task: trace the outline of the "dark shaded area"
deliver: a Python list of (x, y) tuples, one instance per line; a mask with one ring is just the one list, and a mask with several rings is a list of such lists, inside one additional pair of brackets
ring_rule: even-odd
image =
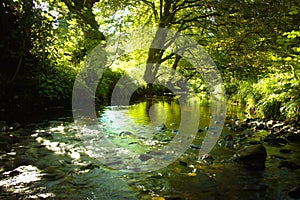
[(30, 27), (35, 26), (41, 26), (41, 22), (38, 18), (37, 12), (33, 8), (33, 1), (24, 1), (22, 5), (23, 7), (22, 11), (18, 9), (18, 3), (8, 0), (4, 0), (0, 5), (0, 17), (1, 21), (0, 42), (0, 49), (1, 53), (0, 62), (0, 83), (1, 87), (0, 96), (1, 101), (0, 106), (9, 109), (20, 109), (21, 107), (28, 106), (34, 102), (40, 102), (41, 99), (38, 97), (36, 88), (37, 88), (39, 81), (37, 74), (39, 70), (38, 61), (30, 51), (33, 47), (32, 40), (35, 34)]
[[(69, 122), (70, 118), (62, 118), (51, 121), (45, 121), (28, 125), (5, 131), (1, 133), (1, 140), (5, 135), (11, 138), (10, 149), (6, 149), (6, 154), (4, 151), (2, 139), (0, 151), (1, 153), (1, 168), (0, 177), (1, 181), (0, 190), (0, 199), (83, 199), (87, 198), (106, 199), (111, 198), (115, 199), (130, 198), (134, 196), (136, 192), (129, 190), (128, 186), (120, 179), (112, 175), (109, 171), (96, 160), (81, 152), (81, 159), (76, 161), (67, 151), (63, 153), (56, 152), (43, 143), (43, 140), (55, 141), (58, 131), (50, 131), (50, 129), (61, 125), (70, 130), (64, 139), (74, 144), (80, 143), (72, 132), (71, 127), (66, 126)], [(61, 140), (59, 144), (65, 144)], [(43, 129), (45, 132), (38, 132)], [(43, 138), (41, 141), (37, 138)]]
[(131, 104), (132, 103), (137, 102), (142, 100), (146, 100), (148, 98), (152, 98), (163, 97), (165, 98), (170, 97), (177, 96), (171, 90), (164, 86), (156, 84), (148, 84), (148, 85), (138, 88), (132, 95), (130, 99)]

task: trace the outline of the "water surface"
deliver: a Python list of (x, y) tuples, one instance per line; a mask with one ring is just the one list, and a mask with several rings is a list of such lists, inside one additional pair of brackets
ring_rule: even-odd
[[(31, 137), (26, 137), (15, 144), (13, 152), (1, 155), (1, 197), (6, 199), (18, 197), (28, 199), (48, 198), (52, 199), (196, 199), (288, 199), (287, 191), (297, 184), (300, 177), (300, 173), (286, 169), (278, 169), (278, 163), (282, 157), (291, 157), (294, 161), (299, 162), (299, 144), (289, 144), (283, 148), (292, 149), (293, 155), (280, 155), (279, 150), (283, 147), (271, 147), (266, 145), (268, 156), (265, 171), (248, 170), (231, 161), (235, 152), (225, 147), (222, 139), (228, 134), (236, 134), (224, 128), (220, 139), (211, 153), (213, 159), (198, 160), (199, 149), (194, 147), (200, 147), (210, 120), (210, 109), (208, 100), (203, 100), (200, 105), (200, 120), (197, 128), (203, 130), (195, 134), (195, 138), (192, 144), (193, 148), (189, 148), (173, 163), (156, 171), (135, 173), (125, 170), (116, 170), (104, 165), (92, 155), (101, 152), (102, 145), (88, 147), (87, 143), (83, 141), (79, 134), (83, 127), (89, 130), (88, 125), (79, 126), (69, 118), (60, 118), (30, 125)], [(101, 131), (101, 137), (91, 132), (88, 136), (93, 146), (104, 137), (120, 148), (141, 154), (156, 150), (168, 144), (178, 133), (178, 129), (181, 122), (181, 110), (177, 100), (163, 99), (165, 100), (150, 99), (130, 106), (118, 107), (112, 107), (108, 106), (99, 111), (98, 127)], [(228, 122), (234, 118), (245, 118), (242, 107), (227, 105)]]

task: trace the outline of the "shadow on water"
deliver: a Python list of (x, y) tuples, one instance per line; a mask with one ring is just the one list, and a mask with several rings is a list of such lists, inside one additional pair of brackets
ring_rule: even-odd
[[(209, 100), (203, 100), (200, 107), (200, 115), (199, 130), (191, 147), (173, 163), (157, 171), (142, 173), (131, 173), (110, 169), (88, 154), (82, 141), (77, 136), (79, 128), (73, 123), (71, 118), (55, 118), (37, 122), (17, 130), (3, 133), (11, 136), (13, 143), (11, 151), (1, 153), (0, 182), (0, 199), (7, 199), (151, 199), (155, 200), (170, 199), (247, 199), (288, 199), (287, 193), (290, 188), (297, 183), (300, 175), (288, 170), (278, 168), (278, 147), (266, 146), (269, 157), (267, 158), (266, 169), (261, 171), (247, 169), (232, 161), (235, 152), (224, 147), (221, 143), (217, 143), (209, 156), (201, 160), (197, 160), (200, 146), (209, 124), (210, 116)], [(157, 148), (167, 144), (177, 134), (177, 130), (180, 123), (180, 107), (177, 100), (165, 100), (151, 99), (128, 106), (113, 108), (108, 106), (99, 112), (99, 123), (107, 137), (116, 144), (132, 151), (142, 152), (152, 148)], [(228, 106), (228, 120), (235, 118), (244, 118), (242, 108), (235, 106)], [(299, 161), (299, 146), (295, 144), (289, 144), (284, 148), (290, 148), (294, 153), (294, 160)], [(225, 126), (220, 139), (230, 132)], [(121, 135), (122, 131), (129, 134)]]
[(81, 143), (78, 139), (74, 137), (74, 129), (69, 126), (68, 117), (63, 121), (48, 121), (44, 123), (35, 124), (35, 127), (26, 128), (26, 135), (23, 129), (16, 132), (10, 132), (15, 135), (19, 133), (25, 134), (17, 137), (18, 141), (14, 142), (11, 152), (2, 154), (1, 157), (1, 179), (0, 183), (1, 189), (0, 199), (125, 199), (134, 199), (135, 193), (121, 178), (120, 173), (108, 169), (101, 165), (97, 160), (90, 157), (83, 152), (80, 147)]

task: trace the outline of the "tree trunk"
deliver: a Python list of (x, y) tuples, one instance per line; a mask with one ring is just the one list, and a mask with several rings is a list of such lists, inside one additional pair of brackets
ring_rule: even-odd
[[(153, 40), (151, 44), (151, 47), (148, 52), (148, 56), (146, 64), (147, 64), (146, 67), (143, 78), (147, 83), (152, 83), (155, 79), (159, 68), (162, 62), (162, 57), (165, 51), (164, 46), (166, 42), (167, 36), (167, 32), (162, 29), (158, 29)], [(160, 3), (160, 16), (158, 27), (161, 28), (168, 28), (173, 17), (173, 15), (170, 11), (172, 2), (171, 0), (164, 0), (166, 1), (161, 0)]]

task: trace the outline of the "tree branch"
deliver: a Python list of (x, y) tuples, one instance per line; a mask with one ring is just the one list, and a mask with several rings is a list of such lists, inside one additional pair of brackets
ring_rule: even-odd
[(189, 19), (184, 19), (186, 20), (182, 19), (184, 18), (188, 18), (186, 17), (190, 15), (185, 16), (182, 18), (177, 20), (177, 21), (174, 22), (174, 24), (182, 24), (191, 22), (196, 21), (199, 19), (202, 19), (215, 16), (219, 16), (221, 15), (217, 12), (213, 12), (215, 13), (212, 13), (204, 15), (194, 17)]
[(145, 0), (141, 0), (142, 2), (149, 6), (150, 6), (150, 7), (152, 10), (156, 20), (158, 20), (158, 14), (155, 7), (155, 3), (153, 2), (152, 2)]

